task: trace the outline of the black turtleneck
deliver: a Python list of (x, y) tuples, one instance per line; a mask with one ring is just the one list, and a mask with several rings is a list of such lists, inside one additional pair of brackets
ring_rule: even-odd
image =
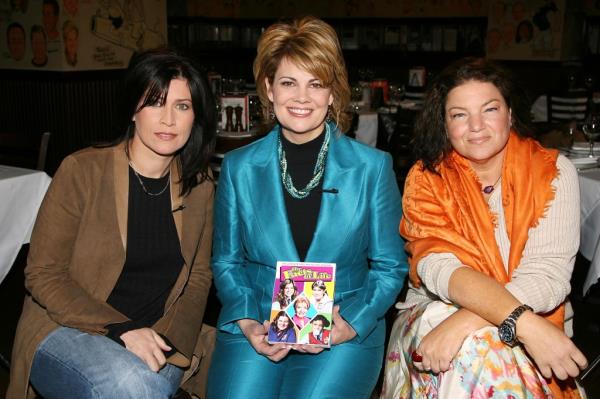
[[(284, 199), (292, 234), (300, 260), (304, 261), (312, 240), (316, 227), (321, 203), (323, 176), (317, 187), (314, 188), (306, 198), (302, 199), (293, 198), (284, 187)], [(318, 155), (325, 138), (324, 131), (316, 138), (306, 143), (300, 144), (291, 143), (281, 134), (282, 147), (285, 152), (288, 168), (288, 172), (291, 177), (294, 187), (299, 190), (304, 188), (312, 178)]]

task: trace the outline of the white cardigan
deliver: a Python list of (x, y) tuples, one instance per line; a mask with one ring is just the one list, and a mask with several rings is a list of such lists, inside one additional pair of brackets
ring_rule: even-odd
[[(544, 216), (536, 227), (530, 229), (529, 235), (519, 267), (513, 272), (512, 280), (505, 286), (519, 301), (532, 307), (536, 313), (549, 312), (565, 301), (570, 291), (570, 279), (579, 245), (580, 230), (579, 189), (576, 169), (566, 157), (559, 155), (557, 162), (558, 174), (552, 183), (555, 193), (555, 197)], [(419, 261), (417, 271), (423, 283), (418, 290), (411, 285), (405, 302), (397, 304), (397, 308), (406, 308), (423, 301), (440, 300), (450, 303), (448, 296), (449, 277), (457, 268), (464, 267), (453, 253), (437, 253), (428, 255)], [(501, 184), (497, 188), (488, 199), (489, 208), (498, 215), (495, 236), (506, 269), (510, 247), (502, 204)]]

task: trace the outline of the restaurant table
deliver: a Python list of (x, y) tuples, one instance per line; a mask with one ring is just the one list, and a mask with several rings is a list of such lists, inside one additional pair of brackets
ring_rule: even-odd
[(579, 179), (581, 202), (581, 235), (580, 252), (586, 259), (590, 260), (590, 266), (583, 287), (583, 294), (586, 295), (590, 287), (597, 282), (600, 277), (600, 169), (597, 168), (579, 171)]
[(8, 273), (22, 245), (28, 243), (40, 204), (52, 179), (45, 172), (8, 166), (0, 165), (0, 282), (2, 282)]

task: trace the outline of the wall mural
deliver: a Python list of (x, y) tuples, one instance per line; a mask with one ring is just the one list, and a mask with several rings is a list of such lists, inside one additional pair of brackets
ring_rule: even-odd
[(133, 52), (165, 45), (167, 41), (166, 14), (166, 0), (0, 0), (0, 31), (5, 36), (0, 42), (0, 68), (7, 69), (53, 70), (58, 71), (112, 69), (126, 68)]
[(403, 17), (485, 17), (489, 0), (339, 0), (317, 1), (293, 0), (187, 0), (188, 10), (188, 15), (193, 16), (239, 18), (268, 17), (278, 18), (310, 14), (325, 18), (358, 17), (390, 18)]
[(565, 33), (565, 12), (566, 4), (565, 0), (517, 0), (511, 1), (491, 0), (488, 19), (487, 46), (487, 54), (492, 58), (502, 59), (533, 60), (557, 60), (563, 57), (562, 51), (563, 37)]

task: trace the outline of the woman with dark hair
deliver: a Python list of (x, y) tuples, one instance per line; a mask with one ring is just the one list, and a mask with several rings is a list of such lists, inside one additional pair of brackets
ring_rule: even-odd
[(319, 314), (310, 321), (311, 327), (311, 331), (307, 333), (302, 342), (314, 345), (329, 345), (330, 331), (329, 327), (331, 323), (324, 315)]
[(329, 297), (325, 283), (323, 280), (316, 280), (311, 286), (312, 292), (311, 303), (314, 307), (317, 312), (322, 313), (332, 313), (333, 300)]
[(297, 289), (293, 280), (291, 279), (285, 279), (280, 283), (280, 287), (279, 291), (277, 295), (276, 301), (273, 305), (274, 310), (280, 309), (284, 309), (293, 302), (293, 301), (297, 296)]
[(212, 207), (214, 187), (208, 168), (209, 157), (214, 140), (216, 119), (214, 101), (204, 78), (190, 60), (168, 50), (155, 50), (140, 54), (132, 60), (125, 81), (123, 100), (122, 136), (115, 145), (84, 149), (66, 157), (56, 173), (40, 209), (33, 232), (25, 274), (28, 292), (15, 338), (8, 398), (24, 398), (31, 387), (48, 399), (70, 397), (138, 398), (168, 398), (178, 389), (185, 368), (190, 366), (211, 281), (209, 264), (212, 230)]
[[(254, 75), (264, 114), (273, 121), (273, 130), (265, 137), (226, 155), (223, 161), (215, 203), (215, 240), (212, 264), (217, 292), (223, 306), (219, 317), (217, 339), (209, 373), (208, 397), (313, 398), (369, 398), (378, 378), (384, 351), (385, 325), (384, 316), (402, 286), (407, 267), (398, 225), (401, 215), (401, 202), (390, 155), (363, 145), (345, 136), (351, 120), (346, 113), (350, 98), (350, 89), (340, 43), (334, 29), (322, 20), (307, 16), (289, 23), (276, 23), (266, 29), (259, 40), (254, 67)], [(336, 263), (336, 284), (329, 349), (307, 345), (269, 344), (266, 338), (271, 311), (273, 282), (277, 262)], [(299, 326), (305, 326), (316, 313), (304, 295), (295, 299)], [(298, 384), (298, 375), (314, 384)]]
[(449, 66), (433, 82), (426, 95), (423, 112), (416, 120), (414, 146), (418, 161), (407, 176), (403, 201), (404, 212), (399, 231), (406, 238), (410, 264), (410, 284), (405, 302), (396, 305), (400, 310), (391, 334), (382, 398), (397, 398), (435, 394), (440, 398), (503, 397), (577, 397), (577, 389), (573, 379), (586, 364), (586, 359), (567, 336), (565, 321), (570, 318), (567, 296), (570, 290), (570, 278), (579, 242), (579, 195), (577, 174), (572, 164), (556, 151), (545, 149), (535, 141), (522, 135), (525, 130), (515, 106), (515, 87), (507, 72), (489, 60), (467, 58)]
[(275, 342), (296, 343), (296, 334), (294, 328), (294, 324), (284, 310), (278, 312), (276, 316), (271, 323), (269, 328), (268, 337), (269, 342)]

